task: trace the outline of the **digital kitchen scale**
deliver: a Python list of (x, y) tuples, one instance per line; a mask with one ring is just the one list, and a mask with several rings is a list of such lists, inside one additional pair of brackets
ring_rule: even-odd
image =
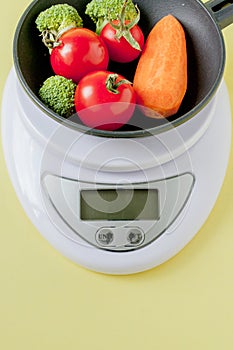
[(223, 182), (228, 162), (231, 142), (231, 113), (227, 89), (223, 81), (214, 97), (195, 117), (178, 126), (156, 135), (134, 138), (105, 138), (77, 131), (47, 117), (39, 107), (33, 103), (20, 84), (12, 68), (7, 81), (3, 98), (2, 121), (2, 135), (5, 158), (11, 179), (18, 197), (28, 216), (39, 231), (56, 249), (69, 259), (91, 270), (111, 274), (130, 274), (153, 268), (174, 256), (188, 243), (199, 230), (209, 215), (215, 203)]

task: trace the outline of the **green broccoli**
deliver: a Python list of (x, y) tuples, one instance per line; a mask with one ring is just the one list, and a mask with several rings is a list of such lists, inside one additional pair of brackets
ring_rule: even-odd
[(38, 29), (41, 33), (45, 31), (50, 31), (57, 34), (66, 28), (71, 26), (78, 27), (83, 27), (83, 23), (82, 19), (75, 8), (67, 4), (58, 4), (50, 7), (44, 11), (39, 14), (35, 22)]
[[(87, 4), (85, 14), (89, 15), (89, 16), (93, 21), (96, 25), (96, 32), (99, 34), (108, 21), (118, 19), (122, 11), (122, 7), (124, 6), (125, 0), (93, 0)], [(131, 21), (136, 18), (138, 14), (134, 4), (132, 0), (128, 0), (125, 9), (125, 20), (129, 20)]]
[(75, 112), (74, 101), (74, 96), (77, 85), (71, 80), (61, 76), (57, 75), (49, 77), (45, 80), (43, 84), (39, 90), (39, 96), (42, 102), (48, 107), (61, 116), (67, 118), (71, 116)]

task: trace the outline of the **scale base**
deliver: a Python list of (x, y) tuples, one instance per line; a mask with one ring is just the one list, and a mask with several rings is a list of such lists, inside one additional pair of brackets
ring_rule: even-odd
[[(41, 162), (44, 155), (47, 140), (37, 137), (37, 130), (32, 130), (29, 126), (30, 116), (26, 115), (19, 101), (12, 105), (11, 101), (18, 99), (16, 76), (11, 73), (7, 82), (3, 99), (2, 122), (2, 136), (4, 153), (10, 177), (18, 197), (26, 213), (41, 234), (60, 252), (69, 259), (86, 268), (99, 272), (110, 274), (132, 274), (150, 269), (166, 261), (178, 253), (197, 233), (208, 217), (216, 201), (224, 179), (229, 157), (231, 142), (231, 113), (226, 86), (223, 82), (216, 96), (216, 107), (208, 128), (199, 140), (189, 148), (186, 154), (180, 155), (173, 161), (173, 166), (169, 161), (162, 166), (163, 176), (168, 177), (175, 176), (190, 172), (195, 178), (195, 183), (189, 199), (179, 216), (166, 231), (150, 244), (138, 250), (119, 252), (114, 252), (98, 249), (80, 238), (70, 239), (66, 233), (70, 228), (63, 222), (57, 221), (49, 215), (44, 204), (41, 182), (42, 175), (41, 170)], [(72, 178), (72, 173), (77, 164), (66, 163), (65, 166), (67, 174)], [(151, 179), (156, 175), (156, 169), (145, 169), (146, 176)], [(132, 171), (131, 176), (137, 178), (137, 173)], [(192, 120), (187, 121), (192, 129)], [(91, 171), (87, 171), (85, 176), (90, 176)], [(175, 130), (179, 132), (182, 125)], [(188, 165), (187, 158), (191, 161)], [(159, 180), (158, 176), (153, 180)]]

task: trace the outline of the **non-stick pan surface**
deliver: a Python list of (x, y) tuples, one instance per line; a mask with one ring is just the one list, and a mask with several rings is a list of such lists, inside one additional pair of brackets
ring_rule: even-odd
[[(141, 12), (140, 26), (146, 36), (158, 20), (169, 14), (174, 15), (181, 23), (185, 31), (188, 57), (188, 89), (178, 113), (168, 120), (158, 120), (144, 117), (138, 108), (129, 124), (116, 131), (90, 130), (81, 123), (75, 115), (67, 121), (47, 108), (38, 98), (38, 90), (45, 79), (54, 74), (51, 69), (49, 61), (49, 52), (42, 42), (35, 24), (35, 20), (39, 13), (52, 5), (63, 2), (58, 0), (51, 0), (47, 1), (37, 0), (30, 5), (20, 19), (14, 38), (14, 64), (20, 81), (33, 101), (43, 110), (48, 117), (52, 117), (59, 122), (83, 132), (90, 132), (94, 135), (110, 137), (136, 137), (159, 133), (185, 122), (196, 115), (212, 98), (222, 79), (225, 62), (225, 47), (221, 29), (233, 22), (233, 4), (227, 1), (210, 1), (204, 5), (200, 0), (136, 0)], [(132, 82), (137, 62), (126, 64), (110, 64), (109, 70), (120, 73)], [(96, 30), (88, 16), (84, 15), (86, 5), (90, 0), (68, 0), (64, 2), (73, 6), (78, 10), (84, 21), (84, 26)]]

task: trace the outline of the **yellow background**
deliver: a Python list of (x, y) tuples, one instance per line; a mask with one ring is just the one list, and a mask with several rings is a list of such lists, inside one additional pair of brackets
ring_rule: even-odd
[[(24, 213), (16, 197), (8, 176), (1, 148), (0, 157), (0, 350), (65, 350), (91, 350), (194, 349), (229, 350), (233, 348), (233, 155), (232, 153), (224, 184), (220, 195), (212, 213), (202, 229), (188, 245), (175, 257), (161, 266), (147, 272), (130, 276), (107, 276), (88, 271), (68, 261), (53, 249), (39, 234)], [(1, 2), (0, 35), (1, 44), (0, 67), (0, 96), (3, 89), (5, 80), (12, 64), (12, 39), (16, 24), (21, 14), (30, 1), (26, 0)], [(233, 25), (225, 29), (224, 33), (227, 49), (227, 63), (225, 73), (225, 78), (231, 97), (231, 103), (233, 107)]]

